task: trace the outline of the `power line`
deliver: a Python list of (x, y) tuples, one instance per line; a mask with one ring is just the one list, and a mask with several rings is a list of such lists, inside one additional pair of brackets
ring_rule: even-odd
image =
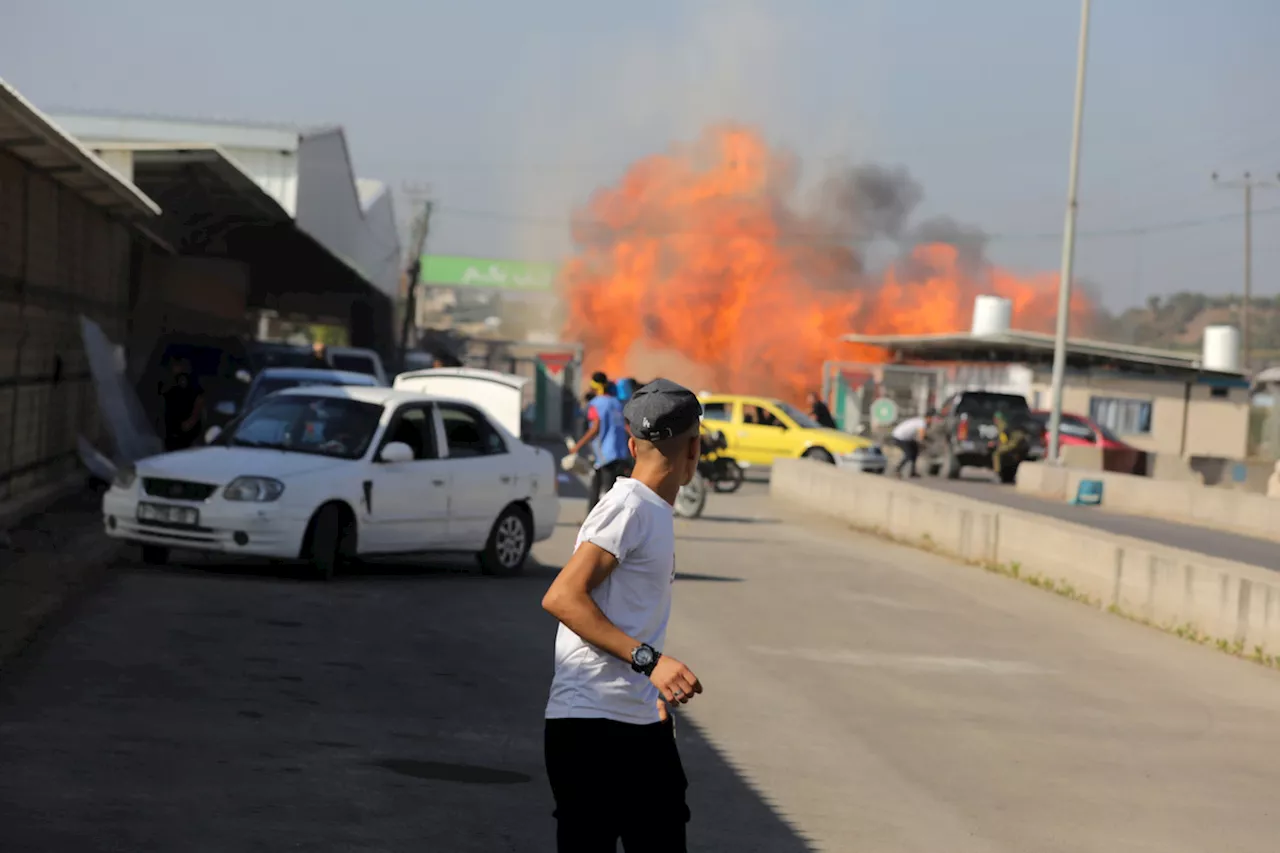
[[(606, 229), (613, 227), (601, 221), (587, 218), (571, 219), (508, 212), (439, 206), (436, 210), (438, 215), (504, 221), (516, 224), (559, 229), (578, 227), (595, 227)], [(1098, 239), (1163, 233), (1237, 221), (1244, 218), (1244, 213), (1237, 212), (1214, 216), (1177, 220), (1132, 227), (1086, 230), (1079, 231), (1077, 237)], [(833, 231), (825, 232), (795, 230), (782, 233), (783, 242), (846, 243), (871, 243), (879, 241), (859, 234)], [(1010, 232), (994, 233), (982, 232), (982, 236), (987, 242), (1056, 241), (1061, 239), (1061, 231), (1055, 232)], [(638, 228), (644, 233), (668, 236), (695, 235), (704, 232), (700, 229), (649, 227)], [(1252, 212), (1253, 219), (1280, 214), (1280, 205)]]

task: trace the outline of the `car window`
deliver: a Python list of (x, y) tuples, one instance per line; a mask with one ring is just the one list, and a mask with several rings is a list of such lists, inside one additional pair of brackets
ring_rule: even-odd
[(352, 459), (361, 458), (367, 450), (381, 418), (383, 406), (348, 399), (289, 394), (269, 397), (229, 430), (225, 443), (234, 446), (258, 447)]
[(1123, 444), (1122, 440), (1106, 426), (1100, 424), (1095, 426), (1098, 433), (1104, 440), (1112, 443)]
[(744, 405), (744, 423), (781, 429), (785, 429), (785, 425), (778, 420), (778, 413), (765, 406), (750, 404), (752, 405)]
[(779, 401), (776, 404), (797, 426), (803, 429), (817, 429), (822, 427), (818, 423), (814, 421), (806, 414), (788, 403)]
[(703, 416), (705, 420), (722, 421), (730, 421), (731, 410), (729, 404), (721, 402), (703, 404)]
[(366, 355), (342, 353), (340, 354), (331, 354), (329, 360), (334, 368), (373, 376), (377, 376), (376, 363), (372, 358)]
[(475, 457), (499, 454), (507, 452), (505, 441), (484, 416), (474, 409), (456, 404), (441, 404), (439, 408), (445, 431), (448, 450), (451, 457)]
[(404, 406), (399, 410), (383, 441), (383, 446), (393, 442), (400, 442), (409, 446), (414, 452), (414, 460), (426, 460), (438, 458), (436, 443), (435, 425), (430, 405), (421, 406)]

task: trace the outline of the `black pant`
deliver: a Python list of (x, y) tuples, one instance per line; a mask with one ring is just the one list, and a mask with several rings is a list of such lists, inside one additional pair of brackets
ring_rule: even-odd
[(630, 469), (631, 459), (621, 459), (604, 465), (594, 470), (588, 500), (587, 513), (589, 514), (599, 501), (601, 497), (610, 490), (619, 478), (627, 475)]
[(896, 475), (900, 477), (904, 469), (909, 466), (910, 476), (917, 476), (917, 463), (920, 447), (919, 442), (913, 439), (893, 439), (893, 443), (902, 450), (903, 455), (895, 471)]
[(619, 838), (626, 853), (682, 853), (686, 850), (686, 825), (691, 815), (685, 801), (687, 783), (676, 745), (672, 720), (643, 726), (602, 719), (547, 719), (544, 740), (547, 772), (556, 806), (558, 853), (616, 853)]

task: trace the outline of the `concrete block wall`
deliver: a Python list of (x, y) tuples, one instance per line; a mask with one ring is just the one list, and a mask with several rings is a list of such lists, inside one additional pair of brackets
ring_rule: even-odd
[(852, 527), (885, 534), (962, 560), (1020, 566), (1020, 573), (1065, 582), (1095, 600), (1164, 627), (1191, 625), (1210, 636), (1242, 644), (1249, 652), (1259, 645), (1273, 653), (1280, 650), (1280, 579), (1270, 570), (1103, 532), (1045, 516), (1027, 513), (874, 475), (861, 474), (808, 460), (777, 460), (771, 473), (770, 496), (794, 509), (843, 521)]
[(1103, 506), (1105, 510), (1153, 517), (1216, 528), (1259, 538), (1280, 541), (1280, 502), (1265, 495), (1241, 490), (1205, 486), (1196, 481), (1163, 480), (1124, 474), (1051, 466), (1044, 463), (1026, 463), (1019, 468), (1016, 488), (1019, 492), (1053, 500), (1065, 500), (1075, 495), (1082, 480), (1097, 480), (1103, 483)]

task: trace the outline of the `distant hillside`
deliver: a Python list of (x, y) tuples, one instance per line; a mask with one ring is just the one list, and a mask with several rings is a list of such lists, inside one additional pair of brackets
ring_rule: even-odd
[[(1181, 292), (1169, 296), (1149, 298), (1145, 307), (1129, 309), (1117, 315), (1105, 314), (1097, 318), (1089, 331), (1088, 336), (1116, 342), (1170, 349), (1200, 349), (1205, 327), (1218, 324), (1239, 325), (1239, 298)], [(1251, 348), (1254, 363), (1260, 365), (1280, 362), (1280, 297), (1270, 298), (1255, 298), (1251, 304)]]

